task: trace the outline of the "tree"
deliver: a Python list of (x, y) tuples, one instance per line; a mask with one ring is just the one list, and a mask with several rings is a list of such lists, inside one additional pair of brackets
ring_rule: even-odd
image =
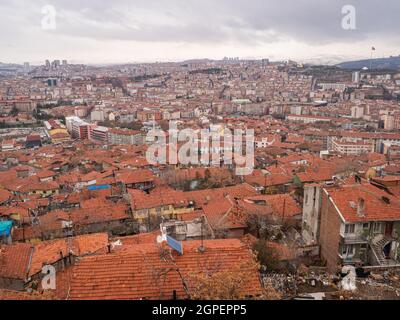
[(279, 255), (277, 251), (273, 247), (269, 246), (267, 240), (263, 239), (258, 239), (253, 245), (253, 250), (256, 254), (258, 262), (264, 267), (267, 272), (278, 271), (280, 268)]
[[(249, 288), (249, 284), (254, 281), (254, 272), (258, 272), (259, 266), (255, 261), (246, 261), (235, 266), (227, 270), (226, 269), (212, 273), (202, 272), (191, 277), (188, 282), (190, 290), (190, 298), (194, 300), (242, 300), (248, 298), (254, 289), (255, 288)], [(275, 300), (280, 298), (280, 295), (270, 286), (262, 289), (260, 293), (255, 299), (262, 299)]]
[(17, 110), (16, 106), (13, 106), (13, 107), (10, 112), (9, 115), (14, 117), (18, 115), (19, 113), (18, 108)]
[(169, 121), (165, 120), (162, 120), (158, 121), (158, 124), (164, 132), (167, 132), (169, 129)]

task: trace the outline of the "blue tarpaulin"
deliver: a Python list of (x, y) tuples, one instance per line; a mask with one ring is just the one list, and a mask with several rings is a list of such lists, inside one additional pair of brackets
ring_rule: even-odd
[(13, 222), (11, 221), (0, 221), (0, 236), (4, 236), (4, 235), (8, 237), (11, 233), (11, 230)]
[(90, 191), (105, 190), (109, 189), (112, 187), (109, 185), (92, 185), (87, 187), (87, 189)]

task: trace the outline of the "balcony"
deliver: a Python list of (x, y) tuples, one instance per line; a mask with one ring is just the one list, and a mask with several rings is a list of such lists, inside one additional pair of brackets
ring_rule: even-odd
[(341, 234), (342, 239), (345, 244), (352, 244), (363, 243), (367, 243), (368, 241), (368, 235), (364, 233), (355, 233), (351, 234)]

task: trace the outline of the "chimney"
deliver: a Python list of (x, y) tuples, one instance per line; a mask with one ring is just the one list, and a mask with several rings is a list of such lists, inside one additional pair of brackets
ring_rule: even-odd
[(357, 213), (358, 216), (363, 217), (365, 216), (364, 212), (365, 208), (365, 200), (363, 198), (359, 198), (358, 200)]

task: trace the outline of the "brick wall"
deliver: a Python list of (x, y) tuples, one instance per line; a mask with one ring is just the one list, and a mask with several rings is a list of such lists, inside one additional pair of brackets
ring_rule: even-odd
[(330, 272), (337, 272), (337, 266), (339, 262), (340, 236), (340, 227), (341, 221), (340, 217), (332, 203), (329, 199), (326, 193), (322, 191), (321, 219), (320, 232), (320, 238), (319, 240), (321, 248), (321, 258), (327, 262), (327, 266)]

